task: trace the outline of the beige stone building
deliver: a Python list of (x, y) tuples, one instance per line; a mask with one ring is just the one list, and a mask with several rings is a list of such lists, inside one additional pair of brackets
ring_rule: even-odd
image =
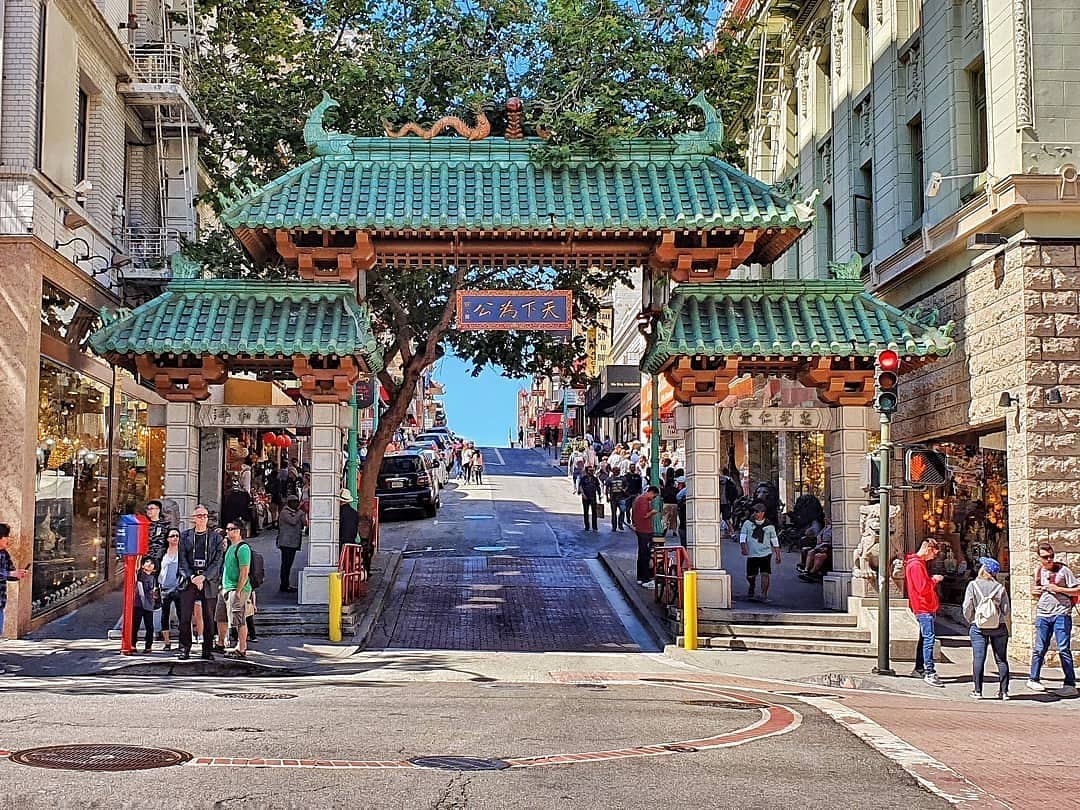
[(755, 0), (736, 4), (730, 15), (754, 23), (749, 34), (759, 53), (757, 103), (735, 127), (746, 141), (749, 173), (786, 186), (800, 197), (815, 195), (816, 225), (791, 251), (773, 265), (748, 270), (777, 278), (828, 278), (831, 263), (860, 257), (867, 288), (902, 309), (919, 308), (941, 322), (954, 321), (956, 348), (950, 356), (902, 378), (894, 438), (904, 443), (927, 443), (947, 451), (955, 476), (952, 486), (927, 494), (909, 493), (903, 497), (904, 543), (910, 549), (928, 534), (946, 539), (951, 550), (941, 565), (944, 602), (957, 604), (975, 557), (995, 556), (1004, 564), (1015, 599), (1014, 653), (1029, 647), (1033, 601), (1025, 597), (1040, 542), (1050, 540), (1075, 570), (1080, 561), (1080, 319), (1077, 296), (1080, 289), (1080, 62), (1080, 12), (1074, 0), (865, 0), (824, 2)]
[(140, 509), (148, 498), (161, 495), (164, 479), (164, 430), (151, 428), (150, 408), (162, 401), (127, 374), (91, 355), (85, 344), (103, 309), (136, 302), (161, 279), (164, 259), (196, 231), (197, 149), (201, 118), (191, 99), (193, 8), (184, 0), (136, 0), (131, 4), (105, 0), (7, 0), (2, 9), (2, 82), (0, 98), (0, 311), (4, 326), (0, 339), (0, 415), (8, 461), (0, 475), (1, 521), (11, 524), (15, 564), (32, 567), (32, 577), (10, 586), (5, 633), (17, 636), (107, 590), (117, 568), (112, 551), (112, 530), (117, 514)]

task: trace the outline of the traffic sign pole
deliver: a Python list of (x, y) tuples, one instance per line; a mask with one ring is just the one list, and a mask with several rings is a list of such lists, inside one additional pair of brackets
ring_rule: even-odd
[(878, 602), (879, 611), (877, 641), (878, 662), (873, 672), (882, 675), (896, 675), (890, 665), (890, 608), (889, 571), (891, 567), (889, 514), (890, 500), (889, 469), (891, 449), (891, 418), (883, 413), (880, 418), (881, 425), (879, 455), (879, 507)]

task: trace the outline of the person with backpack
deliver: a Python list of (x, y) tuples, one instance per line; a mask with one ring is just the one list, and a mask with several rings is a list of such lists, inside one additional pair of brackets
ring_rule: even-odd
[(245, 659), (248, 637), (248, 628), (246, 622), (253, 585), (251, 579), (253, 551), (243, 537), (243, 526), (237, 519), (226, 524), (226, 532), (229, 545), (225, 553), (222, 568), (222, 595), (224, 599), (230, 637), (234, 630), (237, 635), (237, 646), (226, 651), (225, 657), (231, 659)]
[(611, 531), (622, 531), (628, 519), (625, 507), (626, 494), (624, 477), (618, 469), (612, 468), (606, 484), (606, 493), (611, 509)]
[(996, 578), (1000, 571), (1000, 564), (993, 558), (983, 557), (978, 560), (980, 566), (978, 576), (967, 585), (962, 608), (964, 617), (969, 624), (969, 636), (972, 642), (973, 660), (973, 689), (969, 696), (974, 699), (982, 699), (983, 675), (988, 646), (992, 651), (997, 666), (999, 683), (998, 700), (1009, 700), (1009, 670), (1007, 651), (1009, 633), (1006, 621), (1011, 611), (1010, 600), (1006, 589)]
[(1039, 565), (1033, 573), (1032, 595), (1038, 598), (1035, 623), (1035, 641), (1027, 687), (1033, 691), (1042, 692), (1047, 690), (1040, 680), (1041, 668), (1052, 637), (1056, 641), (1064, 677), (1064, 684), (1057, 694), (1063, 697), (1077, 696), (1074, 662), (1071, 650), (1072, 611), (1080, 596), (1080, 581), (1067, 566), (1055, 560), (1055, 553), (1051, 544), (1045, 542), (1038, 545)]

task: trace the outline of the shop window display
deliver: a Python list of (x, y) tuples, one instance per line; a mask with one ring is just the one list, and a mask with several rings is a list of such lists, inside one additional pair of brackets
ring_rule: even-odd
[(148, 427), (148, 405), (143, 401), (122, 393), (119, 402), (117, 433), (115, 447), (117, 492), (115, 516), (141, 512), (149, 499), (162, 497), (164, 484), (163, 450), (165, 429), (152, 429)]
[(89, 590), (104, 580), (107, 572), (108, 526), (108, 436), (109, 388), (85, 376), (43, 359), (40, 368), (39, 415), (35, 500), (34, 563), (32, 570), (32, 611), (39, 613)]
[(1007, 577), (1009, 569), (1009, 548), (1007, 507), (1008, 489), (1005, 452), (971, 445), (940, 443), (933, 448), (947, 454), (953, 478), (949, 485), (916, 495), (916, 538), (919, 543), (926, 537), (932, 536), (944, 541), (944, 552), (934, 564), (934, 573), (942, 573), (945, 578), (941, 588), (942, 601), (949, 604), (961, 604), (967, 583), (976, 573), (978, 557), (991, 557), (1000, 563), (1003, 576)]

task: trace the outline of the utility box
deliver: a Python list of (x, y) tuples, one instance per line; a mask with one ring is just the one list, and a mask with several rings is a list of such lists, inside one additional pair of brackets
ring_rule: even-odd
[(118, 521), (115, 539), (116, 553), (121, 556), (141, 556), (147, 554), (149, 549), (149, 536), (150, 520), (144, 515), (129, 515), (121, 515)]

